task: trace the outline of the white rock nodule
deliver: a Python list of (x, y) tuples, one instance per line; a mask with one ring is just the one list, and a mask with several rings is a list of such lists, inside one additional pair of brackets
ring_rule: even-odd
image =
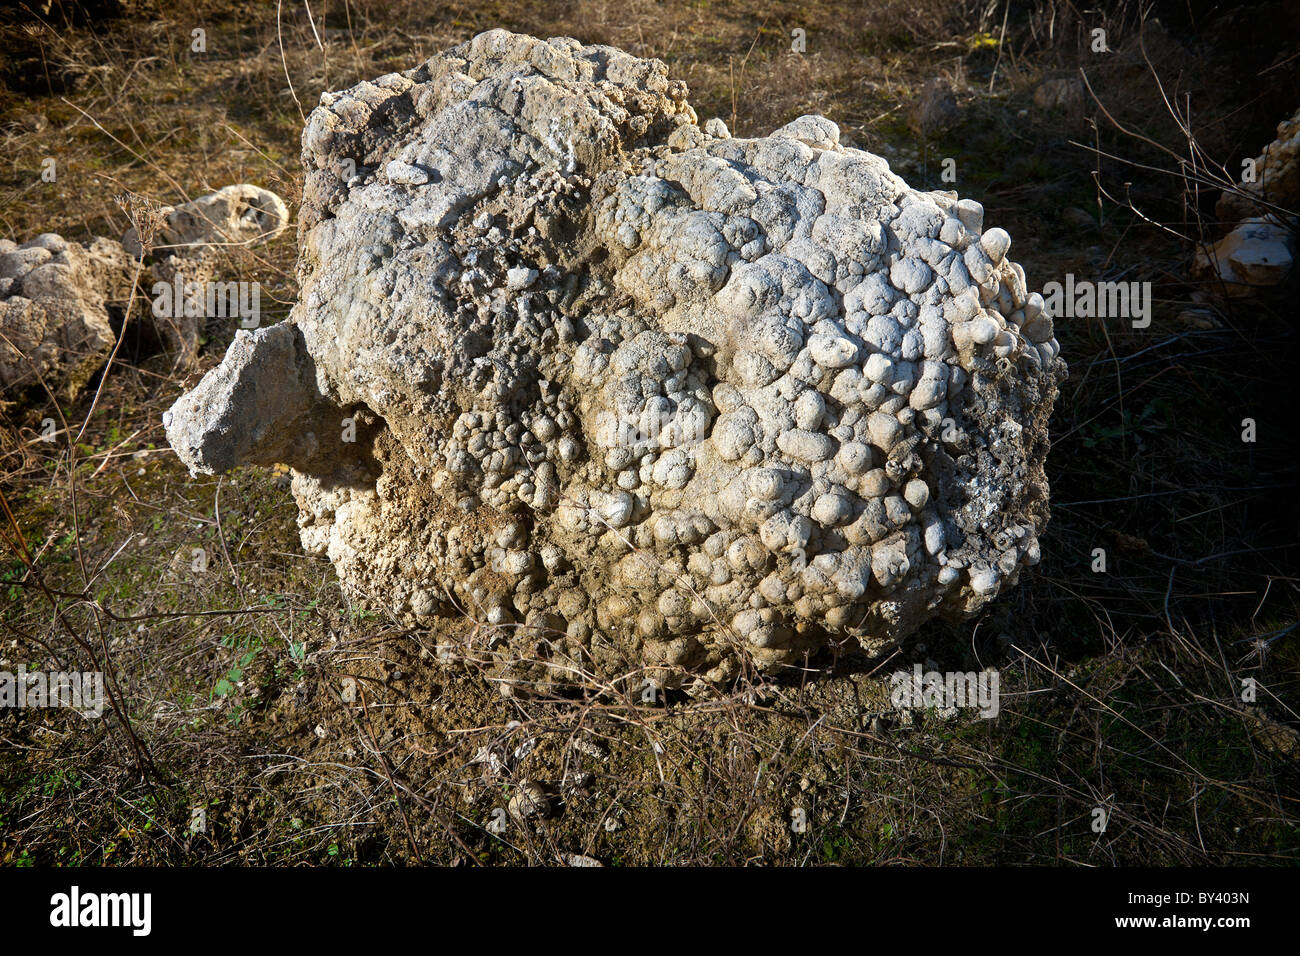
[[(994, 309), (1027, 305), (1002, 232), (991, 234), (966, 300), (956, 307), (946, 282), (983, 228), (979, 205), (912, 189), (878, 157), (843, 145), (831, 120), (805, 116), (765, 138), (733, 138), (722, 123), (698, 124), (683, 85), (660, 63), (566, 38), (542, 39), (490, 31), (415, 68), (324, 97), (302, 135), (306, 176), (299, 231), (301, 296), (287, 322), (238, 339), (223, 362), (167, 414), (168, 440), (194, 472), (281, 461), (292, 467), (304, 547), (329, 556), (346, 588), (424, 627), (442, 613), (501, 623), (493, 652), (513, 680), (546, 681), (581, 670), (650, 665), (668, 681), (735, 676), (745, 653), (763, 670), (790, 664), (846, 633), (877, 654), (934, 616), (975, 613), (1033, 561), (1048, 516), (1047, 421), (1066, 370), (1045, 314), (1035, 316), (1042, 349)], [(429, 173), (418, 189), (394, 185), (392, 172), (409, 166)]]

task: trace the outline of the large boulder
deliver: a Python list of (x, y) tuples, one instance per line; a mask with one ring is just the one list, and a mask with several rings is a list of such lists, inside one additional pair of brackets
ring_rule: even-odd
[(842, 145), (830, 119), (806, 115), (759, 139), (733, 139), (719, 119), (699, 127), (683, 84), (669, 79), (665, 65), (601, 46), (490, 31), (411, 70), (322, 96), (302, 135), (306, 177), (299, 231), (301, 296), (286, 324), (240, 334), (223, 363), (166, 414), (171, 444), (195, 473), (280, 461), (292, 466), (304, 547), (330, 557), (346, 589), (419, 627), (456, 613), (481, 623), (472, 637), (522, 678), (544, 679), (651, 664), (669, 681), (691, 674), (726, 680), (748, 662), (773, 670), (846, 638), (878, 653), (937, 614), (955, 618), (976, 612), (1040, 558), (1039, 537), (1048, 519), (1047, 421), (1065, 370), (1043, 300), (1008, 256), (1008, 233), (985, 226), (979, 203), (909, 188), (879, 157)]

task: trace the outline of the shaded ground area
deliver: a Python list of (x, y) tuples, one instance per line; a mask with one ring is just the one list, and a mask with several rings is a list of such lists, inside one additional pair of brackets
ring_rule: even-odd
[[(987, 223), (1007, 229), (1033, 286), (1076, 278), (1152, 282), (1154, 306), (1149, 328), (1120, 319), (1059, 319), (1056, 331), (1071, 370), (1053, 421), (1052, 514), (1041, 567), (982, 616), (960, 625), (929, 625), (890, 660), (830, 659), (778, 680), (719, 689), (713, 699), (643, 695), (635, 673), (552, 700), (503, 695), (473, 656), (449, 647), (492, 640), (489, 626), (449, 620), (446, 633), (414, 634), (342, 598), (329, 563), (302, 555), (286, 476), (257, 471), (190, 480), (163, 440), (160, 413), (218, 359), (236, 329), (228, 320), (209, 321), (200, 369), (180, 373), (167, 355), (121, 353), (92, 408), (97, 381), (64, 408), (40, 397), (0, 411), (0, 486), (14, 523), (0, 515), (0, 670), (108, 670), (116, 704), (97, 722), (63, 710), (0, 710), (0, 859), (7, 863), (571, 863), (575, 853), (607, 863), (1294, 863), (1300, 855), (1297, 540), (1294, 283), (1247, 305), (1217, 305), (1186, 277), (1194, 245), (1214, 238), (1213, 201), (1294, 109), (1300, 34), (1282, 4), (1159, 6), (1143, 25), (1130, 4), (1083, 16), (1067, 4), (983, 5), (924, 0), (906, 3), (327, 3), (285, 4), (278, 24), (274, 4), (122, 3), (53, 6), (45, 25), (11, 12), (3, 25), (0, 236), (120, 236), (129, 223), (114, 197), (132, 191), (169, 204), (245, 180), (297, 198), (297, 135), (319, 93), (402, 68), (491, 26), (606, 43), (663, 60), (688, 84), (701, 119), (720, 115), (737, 135), (761, 134), (807, 111), (835, 118), (848, 143), (882, 153), (914, 186), (955, 189), (984, 203)], [(998, 668), (1002, 697), (998, 717), (893, 709), (888, 674), (918, 664), (941, 671)], [(292, 236), (228, 256), (224, 278), (261, 282), (264, 322), (284, 317), (296, 293)], [(938, 77), (953, 90), (921, 110), (925, 83)], [(1094, 53), (1095, 29), (1104, 29), (1110, 53)], [(47, 157), (59, 168), (53, 184), (39, 175)], [(56, 441), (40, 440), (44, 419), (56, 421)]]

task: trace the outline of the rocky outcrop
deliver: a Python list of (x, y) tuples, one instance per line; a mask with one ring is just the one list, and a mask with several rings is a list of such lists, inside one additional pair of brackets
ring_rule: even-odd
[(302, 135), (306, 181), (299, 229), (301, 296), (286, 324), (239, 336), (223, 363), (166, 414), (167, 436), (196, 473), (280, 461), (292, 466), (304, 547), (330, 557), (346, 589), (419, 627), (462, 613), (482, 624), (472, 639), (518, 680), (548, 680), (648, 663), (668, 682), (694, 674), (721, 681), (748, 664), (779, 669), (846, 638), (879, 652), (933, 616), (973, 614), (1040, 559), (1039, 537), (1048, 518), (1047, 421), (1065, 369), (1043, 300), (1009, 256), (1010, 236), (985, 224), (979, 203), (909, 188), (879, 157), (843, 146), (830, 119), (806, 115), (759, 139), (733, 139), (720, 119), (699, 127), (683, 86), (660, 63), (562, 37), (545, 41), (494, 30), (405, 72), (323, 96)]

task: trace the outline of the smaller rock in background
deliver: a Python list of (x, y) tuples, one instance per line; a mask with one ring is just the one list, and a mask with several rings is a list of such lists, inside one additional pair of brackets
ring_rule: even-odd
[[(241, 245), (270, 240), (283, 231), (289, 220), (288, 210), (283, 200), (273, 192), (251, 184), (239, 184), (224, 187), (211, 194), (178, 206), (163, 207), (159, 212), (164, 222), (152, 241), (151, 251), (165, 254), (171, 252), (185, 254), (203, 251), (208, 246)], [(138, 258), (143, 254), (136, 230), (133, 226), (123, 236), (122, 243), (128, 252)]]
[[(0, 392), (10, 399), (43, 381), (60, 396), (72, 398), (105, 362), (117, 339), (121, 321), (143, 322), (143, 334), (151, 349), (164, 348), (179, 367), (185, 367), (197, 356), (204, 316), (191, 314), (179, 303), (168, 315), (156, 315), (147, 300), (128, 309), (136, 262), (144, 252), (134, 226), (118, 241), (101, 237), (86, 243), (70, 242), (50, 232), (21, 245), (0, 240), (0, 383)], [(226, 187), (193, 202), (160, 209), (161, 223), (150, 245), (150, 263), (138, 278), (137, 294), (146, 298), (156, 283), (209, 284), (217, 278), (216, 248), (225, 245), (246, 245), (272, 238), (285, 230), (290, 216), (282, 198), (258, 186), (241, 184)]]
[[(170, 354), (174, 355), (177, 367), (186, 367), (196, 358), (205, 317), (188, 314), (183, 305), (172, 309), (172, 315), (152, 315), (152, 321), (159, 339)], [(189, 283), (208, 283), (215, 279), (215, 265), (210, 256), (187, 256), (169, 255), (151, 265), (150, 272), (153, 282), (172, 285), (178, 281), (182, 289)]]
[[(206, 286), (219, 278), (217, 254), (221, 248), (251, 246), (274, 238), (284, 231), (289, 221), (288, 207), (278, 195), (261, 187), (249, 184), (235, 184), (185, 204), (160, 208), (161, 225), (150, 243), (150, 274), (154, 283), (172, 284), (179, 279), (182, 288), (191, 282)], [(185, 308), (176, 308), (171, 316), (153, 316), (156, 335), (179, 367), (186, 367), (197, 357), (205, 316), (188, 314)], [(143, 252), (136, 230), (133, 226), (123, 236), (122, 244), (131, 255), (139, 258)]]
[(1295, 250), (1295, 230), (1270, 217), (1251, 217), (1242, 221), (1225, 237), (1208, 249), (1199, 249), (1193, 263), (1193, 276), (1214, 283), (1218, 290), (1229, 296), (1246, 296), (1259, 289), (1277, 285), (1285, 280), (1292, 270)]
[(125, 308), (131, 291), (132, 265), (120, 243), (100, 237), (87, 244), (70, 242), (54, 233), (46, 233), (20, 246), (10, 241), (0, 241), (0, 377), (0, 394), (14, 399), (25, 389), (44, 384), (59, 397), (70, 397), (81, 389), (105, 360), (117, 340), (110, 319), (110, 307)]
[(1224, 191), (1216, 206), (1216, 215), (1220, 223), (1231, 229), (1233, 224), (1262, 213), (1257, 201), (1261, 199), (1294, 213), (1300, 211), (1300, 111), (1277, 126), (1277, 136), (1254, 161), (1255, 181), (1243, 183), (1234, 191)]
[(1292, 272), (1300, 219), (1295, 215), (1300, 208), (1300, 116), (1299, 112), (1278, 125), (1276, 139), (1255, 159), (1253, 180), (1223, 192), (1215, 207), (1222, 239), (1207, 248), (1198, 248), (1192, 263), (1192, 276), (1208, 283), (1210, 292), (1234, 298), (1247, 296), (1285, 281)]

